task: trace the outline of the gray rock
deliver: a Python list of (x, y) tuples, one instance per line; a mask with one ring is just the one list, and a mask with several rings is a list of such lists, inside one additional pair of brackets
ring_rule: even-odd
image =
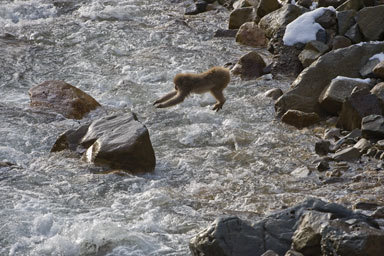
[(358, 80), (351, 79), (346, 77), (340, 77), (337, 79), (333, 79), (329, 85), (324, 90), (321, 94), (319, 98), (319, 102), (321, 106), (321, 108), (330, 113), (335, 115), (339, 113), (346, 98), (350, 96), (354, 88), (357, 87), (362, 89), (369, 88), (369, 83)]
[(322, 140), (315, 143), (315, 152), (319, 155), (326, 155), (332, 151), (330, 147), (331, 147), (331, 145), (330, 141), (329, 141)]
[(381, 115), (371, 115), (364, 117), (362, 120), (362, 135), (367, 138), (382, 139), (384, 139), (384, 117)]
[(149, 172), (154, 170), (156, 161), (153, 149), (150, 140), (148, 131), (145, 126), (141, 124), (133, 114), (126, 114), (124, 115), (114, 115), (101, 118), (91, 123), (74, 130), (69, 130), (59, 137), (51, 151), (55, 152), (67, 149), (83, 154), (83, 160), (102, 166), (114, 169), (119, 169), (131, 172)]
[(316, 169), (320, 172), (322, 172), (328, 170), (330, 168), (328, 160), (324, 159), (323, 159), (317, 164)]
[(308, 10), (305, 9), (296, 5), (289, 4), (285, 4), (287, 5), (284, 5), (280, 8), (264, 16), (259, 22), (259, 27), (263, 29), (265, 31), (266, 35), (268, 38), (272, 38), (279, 28), (287, 25)]
[(365, 223), (358, 220), (352, 220), (346, 221), (338, 219), (334, 220), (331, 220), (322, 233), (321, 247), (322, 255), (337, 255), (360, 256), (373, 256), (382, 255), (384, 248), (384, 231), (370, 226)]
[(265, 98), (266, 97), (269, 97), (273, 99), (274, 100), (278, 99), (283, 93), (281, 89), (279, 88), (275, 88), (271, 89), (264, 93)]
[(233, 10), (230, 14), (229, 20), (229, 24), (228, 28), (231, 29), (236, 29), (240, 28), (240, 26), (247, 22), (249, 22), (253, 20), (255, 15), (254, 12), (254, 8), (250, 7), (246, 7), (242, 8)]
[(254, 79), (259, 77), (263, 75), (263, 70), (266, 66), (266, 64), (263, 59), (256, 51), (252, 51), (241, 57), (234, 67), (233, 66), (232, 73), (235, 75), (240, 75), (242, 79), (247, 80)]
[(384, 79), (384, 61), (382, 61), (373, 68), (373, 74), (377, 77), (383, 79)]
[(264, 30), (258, 27), (258, 25), (254, 22), (247, 22), (242, 25), (241, 26), (236, 35), (236, 42), (237, 42), (244, 45), (255, 47), (264, 47), (268, 44), (268, 40), (266, 37)]
[(316, 18), (315, 21), (316, 22), (320, 24), (323, 28), (327, 29), (332, 27), (336, 25), (336, 14), (335, 12), (328, 9), (325, 9), (325, 10), (322, 15)]
[(310, 126), (320, 121), (320, 118), (318, 114), (313, 112), (311, 113), (307, 113), (297, 110), (287, 110), (289, 111), (285, 112), (281, 119), (284, 123), (294, 126), (299, 129)]
[(363, 38), (359, 28), (357, 24), (355, 24), (351, 26), (344, 35), (352, 41), (352, 43), (356, 44), (361, 42), (362, 40), (363, 42)]
[(330, 52), (322, 56), (314, 63), (303, 71), (292, 84), (290, 90), (283, 95), (276, 101), (275, 106), (276, 113), (280, 116), (290, 109), (294, 109), (309, 113), (312, 112), (321, 113), (322, 111), (318, 102), (318, 98), (326, 86), (337, 76), (356, 77), (360, 77), (359, 70), (368, 60), (373, 55), (384, 51), (384, 42), (379, 43), (368, 43), (361, 45), (353, 45), (349, 47)]
[(371, 146), (371, 144), (367, 139), (363, 138), (361, 138), (353, 147), (357, 148), (360, 152), (364, 154)]
[(302, 6), (308, 9), (312, 6), (313, 3), (312, 0), (298, 0), (297, 2), (297, 6), (298, 5)]
[(356, 23), (355, 18), (357, 12), (353, 10), (347, 10), (345, 11), (341, 11), (336, 13), (338, 25), (338, 31), (339, 35), (345, 35), (346, 32)]
[(309, 41), (305, 46), (304, 50), (298, 56), (304, 68), (309, 66), (310, 65), (317, 59), (322, 55), (329, 50), (329, 46), (324, 43), (319, 41)]
[(271, 250), (269, 250), (267, 251), (260, 256), (280, 256), (278, 254)]
[(372, 114), (381, 115), (382, 113), (382, 107), (380, 102), (376, 95), (371, 94), (369, 90), (358, 90), (360, 91), (353, 92), (350, 97), (349, 97), (344, 101), (337, 125), (337, 126), (342, 128), (346, 130), (352, 130), (356, 128), (360, 128), (362, 119), (363, 118), (369, 115), (374, 115)]
[(353, 10), (357, 11), (364, 7), (364, 3), (363, 0), (348, 0), (346, 1), (336, 9), (338, 11)]
[(266, 15), (280, 8), (281, 7), (280, 3), (276, 0), (260, 0), (260, 1), (257, 7), (256, 8), (256, 13), (259, 18), (261, 18)]
[(383, 4), (378, 6), (368, 7), (362, 9), (358, 12), (357, 19), (357, 23), (364, 37), (367, 41), (371, 41), (382, 40), (384, 39), (384, 8)]
[(375, 76), (373, 72), (373, 70), (376, 66), (376, 65), (380, 63), (379, 59), (375, 58), (367, 61), (364, 66), (360, 69), (360, 73), (362, 77), (367, 78), (374, 78)]
[(207, 11), (207, 9), (208, 3), (205, 1), (198, 0), (195, 4), (190, 6), (187, 9), (186, 7), (185, 15), (195, 15)]
[(371, 93), (376, 95), (381, 101), (384, 105), (384, 82), (382, 82), (377, 84), (371, 89)]
[(338, 36), (340, 35), (336, 36), (335, 36), (332, 42), (332, 50), (334, 50), (342, 48), (349, 47), (352, 43), (350, 39), (344, 36)]
[(361, 153), (358, 149), (353, 147), (348, 147), (350, 148), (347, 148), (337, 152), (333, 155), (333, 159), (336, 161), (343, 161), (352, 162), (356, 161), (360, 158), (361, 154)]
[(341, 137), (340, 128), (329, 128), (331, 129), (327, 129), (324, 134), (323, 138), (326, 139), (333, 139)]

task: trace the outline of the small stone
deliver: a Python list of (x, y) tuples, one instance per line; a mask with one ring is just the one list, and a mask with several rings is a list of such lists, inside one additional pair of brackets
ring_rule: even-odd
[(375, 203), (363, 202), (359, 202), (354, 205), (353, 206), (352, 208), (354, 209), (367, 210), (371, 211), (376, 210), (379, 205)]
[(322, 172), (328, 170), (330, 168), (329, 165), (328, 161), (327, 161), (323, 159), (324, 160), (322, 160), (318, 163), (317, 167), (316, 167), (318, 171)]
[(292, 125), (299, 129), (312, 125), (320, 121), (320, 118), (317, 113), (307, 113), (297, 110), (289, 110), (281, 117), (282, 122)]
[(194, 15), (205, 12), (207, 9), (208, 3), (205, 1), (200, 1), (200, 0), (196, 2), (194, 6), (190, 6), (186, 9), (185, 14), (186, 15)]
[(311, 173), (311, 172), (308, 168), (308, 167), (303, 166), (305, 167), (300, 167), (295, 169), (295, 170), (291, 172), (291, 175), (297, 178), (304, 178), (308, 177)]
[(340, 128), (330, 128), (332, 129), (327, 129), (325, 132), (324, 136), (322, 137), (325, 139), (336, 139), (340, 138), (341, 134), (340, 132)]
[(230, 37), (235, 38), (238, 31), (237, 29), (219, 29), (214, 33), (214, 37)]
[(331, 152), (332, 152), (330, 148), (331, 147), (331, 143), (329, 141), (325, 141), (323, 140), (315, 143), (315, 152), (319, 155), (326, 155)]
[(366, 139), (365, 138), (361, 138), (354, 146), (356, 148), (362, 153), (368, 152), (366, 151), (371, 147), (371, 143)]
[(348, 31), (343, 35), (345, 36), (351, 40), (354, 44), (360, 43), (363, 39), (362, 35), (357, 24), (356, 24), (352, 26), (348, 29)]

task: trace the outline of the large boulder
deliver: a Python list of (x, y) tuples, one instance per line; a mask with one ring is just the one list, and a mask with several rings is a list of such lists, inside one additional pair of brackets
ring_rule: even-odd
[(252, 51), (241, 57), (237, 63), (235, 65), (232, 70), (233, 75), (240, 75), (242, 79), (247, 80), (254, 79), (259, 77), (263, 75), (263, 70), (266, 66), (266, 64), (263, 59), (256, 51)]
[(249, 22), (253, 20), (254, 18), (254, 8), (248, 7), (243, 7), (245, 8), (241, 8), (233, 10), (230, 15), (229, 19), (229, 23), (228, 28), (231, 29), (236, 29), (240, 28), (240, 26), (247, 22)]
[(280, 27), (285, 26), (294, 20), (305, 12), (306, 12), (306, 9), (302, 7), (295, 5), (291, 4), (287, 4), (282, 7), (264, 16), (259, 22), (259, 27), (263, 29), (265, 31), (266, 35), (268, 38), (272, 38), (275, 33), (277, 32)]
[(358, 12), (357, 19), (357, 23), (362, 33), (367, 41), (371, 41), (382, 40), (384, 39), (384, 5), (378, 5), (380, 6), (367, 7), (362, 9)]
[(82, 154), (82, 159), (88, 162), (114, 169), (118, 169), (136, 173), (137, 172), (149, 172), (154, 170), (156, 161), (154, 153), (147, 128), (137, 120), (136, 116), (132, 114), (124, 114), (120, 115), (113, 115), (101, 118), (89, 124), (84, 125), (77, 129), (67, 131), (58, 138), (51, 151), (55, 152), (68, 149)]
[(301, 217), (308, 211), (316, 211), (331, 215), (331, 219), (339, 219), (344, 220), (357, 219), (361, 222), (366, 223), (374, 228), (378, 228), (377, 223), (371, 218), (361, 214), (355, 213), (338, 204), (324, 202), (319, 199), (310, 198), (296, 206), (277, 212), (266, 217), (252, 225), (245, 222), (235, 217), (218, 218), (208, 227), (199, 233), (198, 235), (191, 239), (189, 246), (193, 256), (259, 256), (268, 250), (272, 250), (278, 254), (283, 255), (290, 249), (292, 242), (292, 238), (296, 229), (300, 223)]
[(256, 13), (259, 18), (261, 18), (266, 15), (280, 8), (281, 7), (280, 3), (276, 0), (260, 0), (258, 5), (256, 8)]
[(369, 89), (363, 89), (352, 92), (351, 96), (346, 99), (343, 103), (342, 107), (337, 124), (337, 126), (342, 128), (346, 130), (352, 130), (357, 128), (361, 128), (361, 122), (364, 117), (370, 115), (382, 115), (382, 105), (380, 101), (376, 95), (370, 93)]
[(275, 108), (278, 115), (282, 115), (289, 109), (294, 109), (309, 113), (313, 112), (322, 113), (321, 109), (318, 102), (318, 98), (324, 89), (332, 80), (338, 76), (343, 76), (355, 78), (360, 77), (360, 69), (368, 60), (372, 56), (377, 53), (384, 51), (384, 42), (378, 43), (367, 43), (360, 45), (355, 45), (329, 52), (322, 56), (310, 66), (301, 72), (300, 74), (292, 84), (291, 89), (279, 98), (275, 104)]
[(247, 22), (242, 25), (236, 35), (236, 42), (237, 42), (244, 45), (255, 47), (265, 47), (268, 43), (268, 38), (267, 40), (264, 30), (260, 29), (257, 24), (253, 22)]
[(63, 81), (51, 80), (53, 81), (47, 81), (33, 87), (29, 90), (30, 100), (30, 105), (32, 108), (53, 111), (62, 114), (64, 117), (74, 119), (81, 119), (87, 114), (101, 105), (92, 97), (81, 90)]
[(328, 112), (335, 115), (338, 114), (341, 109), (343, 103), (346, 98), (350, 96), (354, 88), (357, 87), (362, 89), (365, 88), (369, 88), (369, 81), (360, 79), (353, 79), (345, 77), (341, 77), (339, 76), (331, 81), (331, 83), (327, 86), (319, 97), (319, 101), (322, 108)]
[(347, 10), (345, 11), (341, 11), (336, 13), (337, 20), (338, 30), (339, 35), (345, 35), (346, 32), (356, 23), (355, 19), (356, 13), (356, 11), (352, 10)]

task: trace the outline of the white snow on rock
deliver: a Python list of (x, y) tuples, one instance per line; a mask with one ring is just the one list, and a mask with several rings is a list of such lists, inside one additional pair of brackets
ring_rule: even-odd
[(303, 14), (287, 25), (285, 33), (283, 39), (285, 45), (291, 46), (297, 43), (306, 43), (313, 40), (316, 40), (316, 34), (320, 29), (324, 30), (324, 28), (318, 23), (314, 21), (322, 15), (327, 9), (335, 12), (335, 8), (331, 6), (326, 8), (324, 7), (318, 8), (312, 11)]
[(384, 52), (378, 54), (376, 54), (372, 56), (369, 60), (377, 59), (381, 62), (384, 61)]
[(351, 80), (363, 83), (365, 83), (369, 84), (371, 82), (370, 78), (363, 79), (359, 78), (354, 78), (342, 76), (337, 76), (336, 78), (332, 79), (332, 81), (337, 80)]

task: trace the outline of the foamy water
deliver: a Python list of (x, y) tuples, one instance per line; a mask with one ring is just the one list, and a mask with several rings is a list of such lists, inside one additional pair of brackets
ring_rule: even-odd
[[(234, 77), (225, 92), (228, 99), (222, 110), (217, 113), (211, 110), (215, 101), (210, 95), (192, 96), (179, 105), (168, 109), (154, 109), (152, 102), (173, 88), (172, 81), (174, 75), (180, 72), (201, 72), (213, 66), (235, 61), (253, 48), (238, 46), (231, 38), (214, 38), (213, 33), (219, 28), (227, 28), (228, 11), (222, 8), (196, 16), (183, 16), (184, 11), (189, 2), (181, 1), (96, 0), (88, 1), (61, 1), (54, 4), (49, 0), (15, 1), (0, 0), (0, 71), (0, 160), (15, 163), (17, 167), (0, 169), (0, 255), (189, 255), (188, 241), (217, 217), (223, 215), (236, 215), (253, 219), (275, 209), (298, 202), (310, 194), (336, 200), (349, 196), (336, 185), (324, 188), (315, 177), (299, 180), (289, 174), (296, 168), (310, 163), (314, 159), (313, 144), (316, 139), (309, 130), (298, 131), (275, 120), (272, 100), (264, 98), (263, 93), (273, 87), (288, 88), (288, 82), (265, 79), (243, 82)], [(92, 173), (93, 168), (67, 152), (49, 154), (50, 149), (58, 135), (67, 129), (109, 113), (125, 113), (131, 111), (148, 127), (158, 163), (154, 173), (141, 175), (102, 175)], [(81, 121), (67, 120), (58, 114), (37, 112), (29, 109), (28, 89), (42, 81), (60, 79), (78, 87), (90, 94), (104, 106)], [(265, 50), (259, 51), (267, 58)]]

